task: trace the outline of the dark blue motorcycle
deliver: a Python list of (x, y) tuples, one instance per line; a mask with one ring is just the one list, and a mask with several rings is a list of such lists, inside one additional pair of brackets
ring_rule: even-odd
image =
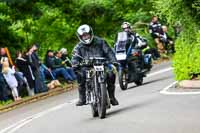
[[(117, 60), (119, 63), (120, 64), (118, 68), (118, 75), (120, 87), (122, 90), (126, 90), (128, 86), (128, 83), (130, 83), (134, 82), (137, 86), (142, 85), (143, 81), (144, 76), (145, 78), (146, 73), (150, 71), (151, 67), (151, 55), (143, 55), (142, 51), (140, 49), (134, 48), (133, 47), (135, 46), (130, 45), (127, 49), (127, 43), (130, 43), (130, 38), (128, 38), (128, 36), (126, 32), (119, 32), (118, 34), (117, 41), (115, 44), (115, 53)], [(135, 38), (133, 37), (133, 39), (137, 39)]]

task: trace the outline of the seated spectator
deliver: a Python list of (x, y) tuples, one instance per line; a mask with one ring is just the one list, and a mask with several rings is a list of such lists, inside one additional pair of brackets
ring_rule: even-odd
[(42, 77), (43, 81), (47, 82), (46, 79), (49, 78), (52, 80), (55, 80), (56, 79), (49, 68), (44, 64), (41, 64), (40, 66), (40, 70)]
[(167, 26), (162, 26), (162, 30), (163, 30), (162, 34), (160, 34), (160, 41), (163, 43), (166, 50), (169, 50), (169, 53), (174, 53), (175, 52), (173, 39), (168, 35), (167, 31), (167, 29), (168, 31)]
[(59, 52), (61, 53), (61, 57), (62, 61), (64, 61), (66, 65), (72, 67), (72, 64), (70, 58), (68, 57), (68, 53), (66, 48), (61, 48), (61, 50)]
[(7, 83), (11, 90), (14, 100), (16, 101), (21, 99), (21, 97), (19, 97), (18, 90), (17, 91), (18, 84), (17, 80), (14, 75), (15, 74), (15, 70), (10, 68), (9, 65), (8, 58), (4, 57), (6, 58), (2, 58), (1, 60), (2, 68), (2, 72), (5, 79)]
[(51, 71), (54, 77), (62, 76), (65, 80), (67, 83), (71, 83), (72, 79), (73, 80), (70, 76), (69, 74), (64, 67), (65, 66), (57, 62), (59, 61), (55, 59), (57, 58), (55, 57), (53, 52), (52, 50), (48, 50), (46, 54), (45, 62), (46, 66), (50, 69), (48, 70)]
[[(69, 74), (71, 78), (73, 81), (76, 80), (76, 76), (72, 68), (71, 69), (71, 65), (72, 67), (70, 59), (67, 57), (67, 52), (64, 52), (64, 56), (63, 56), (61, 52), (60, 51), (58, 52), (55, 53), (56, 61), (56, 62), (59, 66), (59, 64), (64, 65), (64, 66), (66, 70)], [(62, 59), (62, 57), (64, 57), (63, 60), (65, 58), (64, 62)], [(68, 63), (69, 66), (67, 66)]]

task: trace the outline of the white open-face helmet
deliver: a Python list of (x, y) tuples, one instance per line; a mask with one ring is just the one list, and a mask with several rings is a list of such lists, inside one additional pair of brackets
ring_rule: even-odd
[(128, 30), (131, 30), (131, 24), (128, 22), (123, 22), (121, 26), (121, 27), (125, 32), (128, 28)]
[(85, 44), (90, 44), (92, 41), (94, 36), (92, 28), (88, 25), (86, 24), (82, 25), (77, 29), (77, 35), (80, 41)]

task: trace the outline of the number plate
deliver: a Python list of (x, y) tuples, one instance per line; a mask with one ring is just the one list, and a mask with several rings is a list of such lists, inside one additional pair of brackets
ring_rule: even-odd
[(116, 56), (117, 60), (126, 60), (126, 54), (124, 53), (120, 53), (116, 54)]
[(94, 66), (95, 71), (104, 71), (104, 66)]

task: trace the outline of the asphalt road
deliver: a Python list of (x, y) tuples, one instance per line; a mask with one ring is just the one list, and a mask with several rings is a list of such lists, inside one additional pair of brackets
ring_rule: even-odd
[[(122, 92), (117, 84), (116, 94), (120, 104), (121, 105), (113, 107), (107, 111), (107, 116), (105, 119), (93, 118), (91, 114), (91, 110), (89, 106), (80, 107), (76, 107), (75, 103), (77, 96), (77, 91), (75, 90), (34, 103), (0, 115), (0, 133), (50, 133), (123, 133), (186, 133), (200, 133), (200, 95), (166, 95), (160, 94), (160, 91), (170, 84), (174, 82), (174, 76), (172, 70), (165, 69), (171, 67), (171, 63), (170, 62), (159, 65), (155, 65), (150, 75), (144, 79), (144, 85), (137, 87), (133, 84), (129, 84), (129, 89)], [(165, 70), (167, 71), (160, 71)]]

